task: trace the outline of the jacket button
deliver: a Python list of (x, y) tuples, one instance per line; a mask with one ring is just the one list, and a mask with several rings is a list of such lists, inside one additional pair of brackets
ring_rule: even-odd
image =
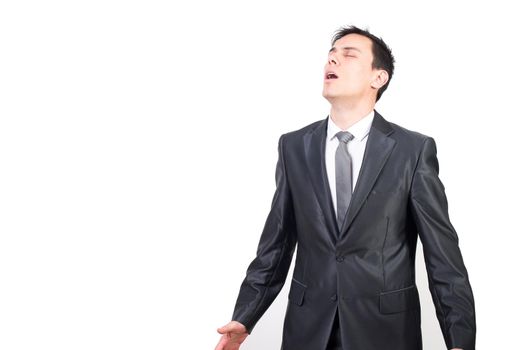
[(336, 259), (339, 263), (340, 262), (344, 261), (344, 256), (337, 256)]
[(335, 294), (332, 296), (331, 297), (330, 299), (333, 301), (336, 301), (337, 299), (337, 294)]

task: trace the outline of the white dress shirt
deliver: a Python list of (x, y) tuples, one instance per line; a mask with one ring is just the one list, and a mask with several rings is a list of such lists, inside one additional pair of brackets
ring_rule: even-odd
[[(352, 170), (353, 190), (355, 189), (363, 159), (363, 157), (369, 133), (374, 116), (374, 109), (370, 113), (346, 130), (347, 131), (354, 135), (354, 139), (348, 142), (347, 146), (352, 162)], [(337, 212), (336, 182), (335, 163), (335, 154), (339, 144), (339, 139), (335, 136), (338, 132), (343, 130), (338, 127), (329, 116), (328, 120), (325, 158), (327, 174), (332, 198), (335, 210)]]

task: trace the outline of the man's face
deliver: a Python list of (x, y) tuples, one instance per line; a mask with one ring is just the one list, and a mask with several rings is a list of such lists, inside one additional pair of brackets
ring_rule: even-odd
[(328, 54), (328, 61), (325, 65), (324, 70), (324, 77), (323, 96), (331, 102), (338, 100), (342, 100), (357, 101), (374, 93), (371, 84), (378, 74), (378, 70), (372, 70), (372, 62), (373, 58), (372, 49), (372, 43), (370, 39), (364, 36), (357, 34), (349, 34), (336, 41)]

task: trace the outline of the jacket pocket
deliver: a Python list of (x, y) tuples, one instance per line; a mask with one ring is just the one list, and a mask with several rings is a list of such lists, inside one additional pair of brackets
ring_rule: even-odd
[(293, 278), (292, 280), (288, 297), (289, 301), (299, 306), (303, 304), (304, 297), (307, 286), (304, 284), (298, 281)]
[(388, 291), (384, 291), (380, 293), (379, 300), (379, 304), (380, 312), (384, 314), (388, 314), (400, 312), (404, 311), (411, 308), (419, 307), (419, 298), (418, 291), (415, 284), (414, 284), (407, 287), (399, 289)]

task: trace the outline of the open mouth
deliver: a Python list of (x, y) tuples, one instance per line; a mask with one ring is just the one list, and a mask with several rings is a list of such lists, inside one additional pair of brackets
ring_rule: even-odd
[(334, 79), (338, 79), (338, 76), (336, 74), (332, 72), (328, 72), (327, 74), (326, 72), (325, 79), (329, 80)]

